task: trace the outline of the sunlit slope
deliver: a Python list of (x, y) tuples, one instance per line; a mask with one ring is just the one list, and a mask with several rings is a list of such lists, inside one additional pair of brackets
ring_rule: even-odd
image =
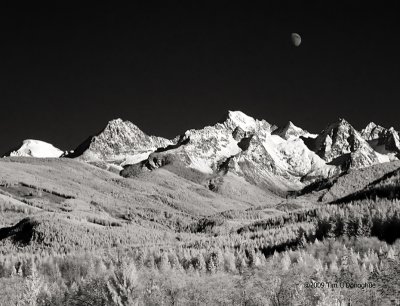
[[(229, 210), (243, 210), (256, 206), (270, 207), (278, 203), (280, 199), (253, 186), (249, 189), (246, 182), (228, 178), (212, 191), (209, 186), (186, 178), (179, 172), (161, 168), (151, 172), (144, 173), (132, 178), (124, 178), (119, 175), (79, 161), (68, 159), (44, 159), (7, 157), (0, 160), (0, 240), (4, 243), (25, 243), (30, 244), (32, 240), (41, 245), (50, 245), (55, 241), (64, 247), (80, 247), (100, 244), (121, 243), (128, 245), (163, 242), (168, 243), (175, 239), (174, 233), (184, 231), (187, 226), (202, 217)], [(103, 239), (104, 234), (109, 238)]]
[[(111, 216), (116, 217), (130, 209), (159, 209), (170, 210), (195, 215), (200, 214), (205, 215), (229, 209), (244, 209), (261, 203), (251, 203), (247, 197), (242, 202), (239, 196), (233, 199), (212, 191), (205, 186), (196, 183), (162, 168), (152, 172), (144, 173), (137, 177), (127, 179), (115, 174), (81, 162), (65, 159), (4, 158), (0, 162), (0, 173), (1, 193), (11, 196), (15, 199), (30, 201), (33, 206), (43, 206), (45, 210), (50, 207), (55, 210), (60, 209), (64, 206), (70, 206), (71, 212), (91, 210), (96, 207), (108, 212)], [(272, 204), (265, 201), (265, 205)]]
[(367, 188), (387, 175), (400, 168), (400, 161), (394, 161), (392, 162), (378, 164), (361, 169), (355, 169), (349, 170), (338, 176), (328, 179), (313, 183), (305, 188), (302, 192), (304, 197), (312, 197), (312, 193), (316, 198), (317, 196), (321, 202), (331, 202), (348, 196), (363, 190)]

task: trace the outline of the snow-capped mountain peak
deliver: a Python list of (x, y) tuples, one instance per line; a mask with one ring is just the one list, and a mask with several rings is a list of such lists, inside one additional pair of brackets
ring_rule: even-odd
[(255, 130), (256, 126), (256, 120), (240, 111), (228, 111), (228, 115), (226, 120), (225, 123), (227, 126), (232, 128), (239, 127), (243, 130), (246, 131), (251, 131)]
[(51, 144), (43, 141), (31, 139), (26, 139), (28, 140), (24, 140), (20, 148), (10, 153), (9, 156), (20, 156), (27, 157), (48, 158), (56, 158), (60, 157), (64, 152), (55, 147)]
[(282, 137), (282, 138), (287, 140), (291, 138), (297, 138), (301, 137), (314, 138), (318, 136), (317, 134), (312, 134), (307, 131), (302, 129), (303, 128), (298, 127), (291, 121), (289, 121), (285, 126), (277, 129), (273, 131), (273, 134)]

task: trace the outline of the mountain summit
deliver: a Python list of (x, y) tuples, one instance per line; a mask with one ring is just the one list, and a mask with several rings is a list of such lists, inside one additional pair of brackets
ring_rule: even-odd
[(284, 126), (285, 127), (279, 128), (273, 131), (273, 134), (277, 135), (287, 140), (290, 138), (300, 138), (298, 137), (314, 138), (318, 136), (317, 134), (312, 134), (305, 130), (295, 125), (290, 121)]
[(388, 162), (389, 158), (376, 152), (361, 135), (358, 131), (353, 128), (346, 120), (340, 118), (340, 120), (330, 125), (318, 135), (318, 136), (315, 140), (315, 149), (317, 154), (327, 162), (345, 168), (361, 168), (384, 162)]
[(56, 158), (60, 157), (64, 152), (55, 147), (51, 144), (43, 141), (30, 139), (26, 139), (28, 140), (24, 140), (20, 148), (5, 155), (14, 156), (28, 157), (45, 158)]
[(362, 130), (361, 134), (368, 142), (374, 150), (380, 153), (388, 156), (392, 160), (400, 158), (400, 139), (399, 132), (392, 127), (388, 129), (371, 122)]
[(149, 136), (142, 131), (135, 125), (129, 121), (124, 121), (119, 118), (110, 121), (102, 131), (95, 136), (90, 137), (75, 149), (73, 154), (66, 155), (69, 157), (77, 157), (81, 160), (91, 162), (102, 161), (113, 164), (120, 165), (138, 162), (146, 158), (152, 152), (158, 148), (170, 145), (173, 142), (161, 137)]
[(374, 123), (375, 122), (370, 122), (361, 132), (361, 136), (366, 140), (368, 141), (378, 139), (382, 137), (382, 133), (383, 135), (386, 131), (387, 130), (383, 127)]

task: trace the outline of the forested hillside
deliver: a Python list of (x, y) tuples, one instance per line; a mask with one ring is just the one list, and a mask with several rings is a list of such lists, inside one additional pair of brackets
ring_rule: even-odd
[[(383, 171), (375, 166), (361, 170), (353, 170), (326, 185), (322, 182), (304, 192), (283, 197), (253, 187), (253, 192), (249, 194), (245, 187), (240, 191), (238, 182), (229, 177), (220, 178), (219, 188), (210, 188), (208, 176), (170, 166), (163, 167), (151, 172), (142, 172), (129, 179), (78, 161), (63, 159), (6, 158), (1, 161), (0, 196), (0, 305), (349, 305), (392, 305), (400, 295), (399, 253), (400, 249), (400, 206), (397, 164), (385, 164)], [(358, 175), (363, 175), (353, 193), (340, 191), (346, 180)], [(336, 194), (335, 200), (327, 202), (322, 194)]]

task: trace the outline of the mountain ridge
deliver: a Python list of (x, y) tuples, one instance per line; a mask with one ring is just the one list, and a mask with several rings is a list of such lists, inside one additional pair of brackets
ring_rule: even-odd
[(132, 122), (119, 118), (109, 121), (105, 127), (95, 135), (89, 137), (73, 150), (58, 155), (53, 152), (42, 154), (30, 155), (24, 145), (18, 150), (13, 155), (40, 157), (55, 157), (72, 158), (118, 172), (124, 169), (125, 173), (137, 173), (137, 171), (152, 171), (172, 163), (179, 163), (179, 167), (186, 167), (213, 176), (219, 176), (221, 182), (229, 174), (241, 178), (254, 185), (266, 189), (282, 191), (298, 190), (317, 180), (331, 177), (349, 169), (359, 169), (399, 159), (400, 155), (400, 142), (398, 132), (392, 128), (386, 129), (372, 122), (361, 131), (357, 131), (350, 123), (342, 119), (330, 124), (318, 134), (313, 134), (295, 125), (290, 120), (286, 125), (279, 127), (262, 119), (255, 119), (240, 111), (228, 111), (222, 119), (213, 125), (198, 129), (190, 129), (170, 140), (162, 137), (148, 135)]

